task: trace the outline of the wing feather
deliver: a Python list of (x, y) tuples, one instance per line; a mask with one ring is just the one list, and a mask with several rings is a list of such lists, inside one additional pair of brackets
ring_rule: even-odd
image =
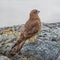
[(25, 26), (26, 29), (25, 32), (24, 32), (26, 37), (29, 38), (38, 33), (40, 27), (38, 23), (39, 22), (33, 22), (35, 23), (31, 24), (31, 27), (27, 25), (27, 27)]

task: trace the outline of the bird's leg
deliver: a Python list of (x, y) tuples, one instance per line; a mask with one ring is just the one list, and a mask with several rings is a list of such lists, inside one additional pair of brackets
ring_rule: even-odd
[(37, 37), (38, 36), (34, 36), (30, 38), (29, 41), (31, 42), (35, 42)]

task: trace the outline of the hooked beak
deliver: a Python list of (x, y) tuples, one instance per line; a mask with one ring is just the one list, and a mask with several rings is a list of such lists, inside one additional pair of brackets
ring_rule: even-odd
[(40, 13), (40, 11), (37, 12)]

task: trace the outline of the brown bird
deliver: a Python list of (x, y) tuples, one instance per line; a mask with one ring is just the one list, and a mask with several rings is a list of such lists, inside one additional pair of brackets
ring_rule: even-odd
[[(38, 9), (33, 9), (30, 13), (29, 18), (25, 25), (24, 26), (24, 27), (21, 31), (20, 37), (12, 48), (10, 52), (11, 55), (14, 55), (20, 51), (24, 44), (27, 39), (31, 39), (34, 40), (35, 36), (37, 35), (40, 30), (41, 26), (41, 22), (39, 17), (38, 14), (40, 11), (36, 10)], [(32, 38), (33, 38), (34, 39), (32, 39)]]

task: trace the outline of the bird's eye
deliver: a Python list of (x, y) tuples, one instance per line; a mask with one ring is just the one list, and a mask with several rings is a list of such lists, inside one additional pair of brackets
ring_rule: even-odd
[(34, 11), (37, 12), (37, 11), (38, 10)]

